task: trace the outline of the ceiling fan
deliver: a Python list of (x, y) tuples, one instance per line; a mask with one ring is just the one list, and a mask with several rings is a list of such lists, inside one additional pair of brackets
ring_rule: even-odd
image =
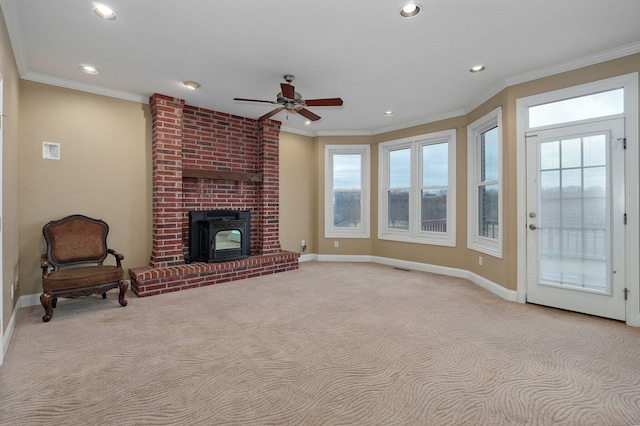
[(344, 103), (341, 98), (330, 98), (303, 100), (302, 96), (297, 92), (295, 92), (295, 87), (291, 84), (296, 77), (291, 74), (287, 74), (283, 76), (287, 83), (281, 83), (281, 92), (277, 94), (277, 101), (272, 101), (241, 98), (233, 98), (237, 101), (243, 101), (269, 103), (279, 105), (279, 107), (258, 118), (259, 121), (265, 120), (284, 110), (288, 112), (295, 112), (312, 121), (316, 121), (322, 118), (305, 107), (326, 106), (340, 106)]

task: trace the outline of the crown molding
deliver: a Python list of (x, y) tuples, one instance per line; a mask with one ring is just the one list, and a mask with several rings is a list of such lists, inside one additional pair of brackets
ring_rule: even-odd
[(304, 136), (312, 137), (316, 136), (316, 132), (300, 130), (295, 128), (289, 127), (281, 126), (281, 132), (296, 134)]
[(317, 132), (317, 136), (371, 136), (373, 132), (367, 131), (351, 131), (345, 130), (347, 131), (321, 131)]
[(505, 79), (506, 87), (511, 86), (550, 76), (612, 60), (638, 53), (640, 52), (640, 41), (636, 42), (573, 60), (568, 61), (551, 66), (541, 68)]
[(21, 27), (15, 2), (7, 0), (0, 0), (0, 8), (4, 17), (5, 23), (9, 37), (19, 74), (21, 78), (28, 72), (28, 62), (25, 53)]
[(468, 114), (480, 106), (499, 93), (508, 87), (505, 81), (502, 81), (487, 91), (473, 102), (467, 105), (464, 109), (464, 115)]
[(431, 116), (424, 119), (408, 122), (403, 123), (396, 125), (380, 128), (375, 130), (371, 132), (372, 135), (376, 135), (393, 131), (400, 130), (408, 128), (431, 123), (447, 119), (452, 118), (458, 117), (466, 114), (466, 110), (458, 110)]
[(110, 97), (139, 103), (148, 104), (150, 95), (145, 95), (111, 89), (100, 86), (73, 81), (33, 72), (27, 71), (24, 75), (20, 75), (23, 79), (40, 83), (86, 92)]

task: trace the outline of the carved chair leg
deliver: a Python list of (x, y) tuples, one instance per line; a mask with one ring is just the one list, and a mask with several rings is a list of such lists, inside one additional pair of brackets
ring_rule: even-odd
[(55, 307), (56, 309), (57, 303), (58, 298), (56, 297), (52, 297), (51, 300), (51, 305), (54, 309)]
[(123, 280), (120, 280), (118, 286), (119, 284), (119, 291), (120, 289), (119, 296), (119, 302), (122, 307), (126, 306), (128, 302), (125, 298), (125, 294), (127, 290), (128, 286), (127, 282)]
[(52, 301), (51, 295), (46, 293), (42, 293), (40, 297), (40, 300), (43, 307), (45, 311), (45, 315), (41, 318), (43, 322), (48, 322), (51, 318), (53, 314), (53, 310)]

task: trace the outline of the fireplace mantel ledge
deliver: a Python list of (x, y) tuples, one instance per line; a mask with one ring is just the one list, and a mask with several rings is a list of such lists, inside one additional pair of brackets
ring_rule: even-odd
[(220, 171), (203, 169), (183, 168), (182, 173), (183, 178), (207, 179), (216, 180), (244, 181), (256, 183), (262, 183), (262, 173), (246, 173), (238, 172)]

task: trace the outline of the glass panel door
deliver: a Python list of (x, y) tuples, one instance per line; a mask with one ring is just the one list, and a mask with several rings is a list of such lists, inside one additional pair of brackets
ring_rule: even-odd
[(527, 301), (574, 311), (618, 319), (625, 319), (624, 286), (624, 249), (625, 245), (624, 222), (624, 173), (623, 118), (541, 131), (527, 137), (527, 272), (528, 276)]

